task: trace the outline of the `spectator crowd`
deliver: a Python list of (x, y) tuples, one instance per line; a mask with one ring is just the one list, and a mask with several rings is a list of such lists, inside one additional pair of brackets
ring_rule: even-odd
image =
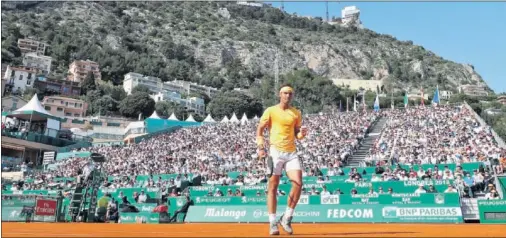
[[(491, 173), (503, 173), (506, 151), (498, 147), (494, 140), (489, 127), (481, 126), (474, 118), (470, 111), (463, 107), (439, 106), (440, 107), (409, 108), (401, 110), (384, 110), (380, 113), (368, 112), (351, 112), (335, 114), (304, 115), (303, 124), (309, 128), (310, 133), (304, 140), (297, 142), (298, 154), (304, 169), (304, 176), (322, 176), (318, 183), (330, 182), (329, 176), (344, 175), (342, 169), (346, 164), (347, 160), (358, 148), (368, 129), (379, 116), (385, 116), (388, 121), (365, 160), (365, 165), (379, 167), (369, 181), (404, 181), (425, 179), (448, 180), (456, 180), (455, 185), (449, 191), (456, 189), (464, 195), (474, 196), (475, 193), (489, 192)], [(255, 133), (258, 120), (250, 120), (247, 124), (225, 123), (216, 123), (195, 127), (182, 128), (172, 133), (156, 135), (139, 143), (122, 146), (111, 146), (93, 147), (90, 151), (102, 154), (107, 158), (101, 168), (110, 176), (114, 176), (115, 180), (104, 183), (103, 187), (113, 188), (132, 187), (159, 188), (179, 188), (182, 183), (198, 177), (201, 184), (218, 185), (254, 185), (266, 182), (263, 160), (258, 160), (256, 152)], [(72, 188), (77, 180), (55, 182), (54, 178), (75, 177), (84, 173), (89, 163), (88, 158), (70, 158), (65, 160), (55, 162), (54, 169), (43, 173), (34, 173), (32, 180), (14, 188), (20, 190), (33, 189)], [(482, 167), (474, 171), (462, 171), (461, 163), (484, 162), (492, 167), (493, 171), (487, 171)], [(422, 164), (450, 164), (457, 163), (456, 170), (434, 168), (414, 170), (413, 165)], [(363, 181), (360, 170), (352, 169), (347, 176), (346, 182), (354, 182)], [(176, 178), (162, 179), (159, 174), (178, 174)], [(407, 165), (409, 169), (385, 167), (388, 165)], [(241, 172), (241, 176), (232, 178), (227, 172)], [(137, 175), (146, 175), (150, 177), (145, 180), (136, 180)], [(320, 173), (322, 168), (329, 169), (327, 174)], [(176, 191), (170, 189), (166, 192), (175, 195)], [(230, 194), (241, 194), (236, 191)]]

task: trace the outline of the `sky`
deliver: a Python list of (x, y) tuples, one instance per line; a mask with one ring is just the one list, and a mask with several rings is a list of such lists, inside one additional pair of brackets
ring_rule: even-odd
[[(335, 16), (340, 18), (342, 8), (346, 6), (357, 6), (360, 11), (360, 19), (365, 27), (378, 33), (391, 35), (402, 41), (411, 40), (416, 45), (420, 45), (445, 59), (459, 63), (465, 63), (473, 65), (475, 69), (492, 89), (497, 93), (506, 92), (506, 2), (329, 2), (329, 17)], [(284, 2), (285, 12), (296, 13), (300, 16), (319, 16), (325, 19), (326, 11), (326, 2)], [(279, 7), (281, 2), (269, 2), (275, 7)]]

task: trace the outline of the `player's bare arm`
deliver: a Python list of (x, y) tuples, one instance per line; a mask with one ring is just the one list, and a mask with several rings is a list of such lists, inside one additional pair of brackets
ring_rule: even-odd
[(264, 137), (263, 135), (265, 130), (268, 126), (270, 121), (270, 118), (268, 114), (269, 113), (267, 110), (261, 118), (257, 128), (256, 134), (257, 152), (259, 156), (259, 158), (261, 158), (265, 157), (266, 154), (264, 146)]

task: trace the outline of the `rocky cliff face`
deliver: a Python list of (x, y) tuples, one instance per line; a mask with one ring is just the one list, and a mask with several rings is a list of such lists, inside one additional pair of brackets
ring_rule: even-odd
[[(419, 46), (414, 45), (410, 42), (401, 42), (392, 37), (352, 27), (333, 26), (316, 19), (299, 18), (269, 7), (262, 8), (242, 6), (232, 3), (201, 3), (149, 2), (145, 3), (49, 2), (49, 3), (10, 5), (2, 12), (2, 28), (11, 30), (2, 31), (2, 41), (12, 37), (17, 28), (21, 36), (33, 36), (51, 44), (49, 55), (55, 58), (56, 64), (62, 71), (71, 59), (85, 57), (99, 62), (109, 78), (121, 78), (126, 71), (134, 71), (168, 80), (178, 76), (170, 70), (175, 69), (174, 60), (186, 64), (185, 69), (194, 72), (189, 80), (206, 84), (202, 77), (209, 69), (219, 70), (226, 80), (230, 71), (221, 69), (233, 60), (239, 60), (246, 70), (258, 71), (264, 74), (274, 74), (274, 62), (277, 54), (280, 75), (296, 69), (309, 68), (318, 74), (333, 79), (383, 79), (400, 88), (407, 85), (431, 87), (437, 84), (450, 88), (463, 84), (476, 84), (484, 81), (471, 65), (458, 64), (441, 58)], [(7, 63), (16, 60), (16, 51), (4, 43), (2, 49), (3, 62)], [(165, 43), (177, 44), (172, 49), (184, 46), (185, 57), (174, 56), (170, 53)], [(149, 68), (149, 63), (158, 65), (153, 69)]]

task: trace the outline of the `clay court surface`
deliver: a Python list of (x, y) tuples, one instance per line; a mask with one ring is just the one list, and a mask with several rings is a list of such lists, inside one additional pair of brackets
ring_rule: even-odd
[[(2, 237), (9, 237), (253, 237), (268, 236), (268, 224), (263, 224), (164, 224), (118, 224), (62, 223), (55, 224), (47, 223), (4, 223), (2, 225)], [(293, 224), (294, 236), (333, 237), (446, 237), (506, 237), (506, 225), (460, 224)], [(281, 230), (281, 236), (285, 235)]]

